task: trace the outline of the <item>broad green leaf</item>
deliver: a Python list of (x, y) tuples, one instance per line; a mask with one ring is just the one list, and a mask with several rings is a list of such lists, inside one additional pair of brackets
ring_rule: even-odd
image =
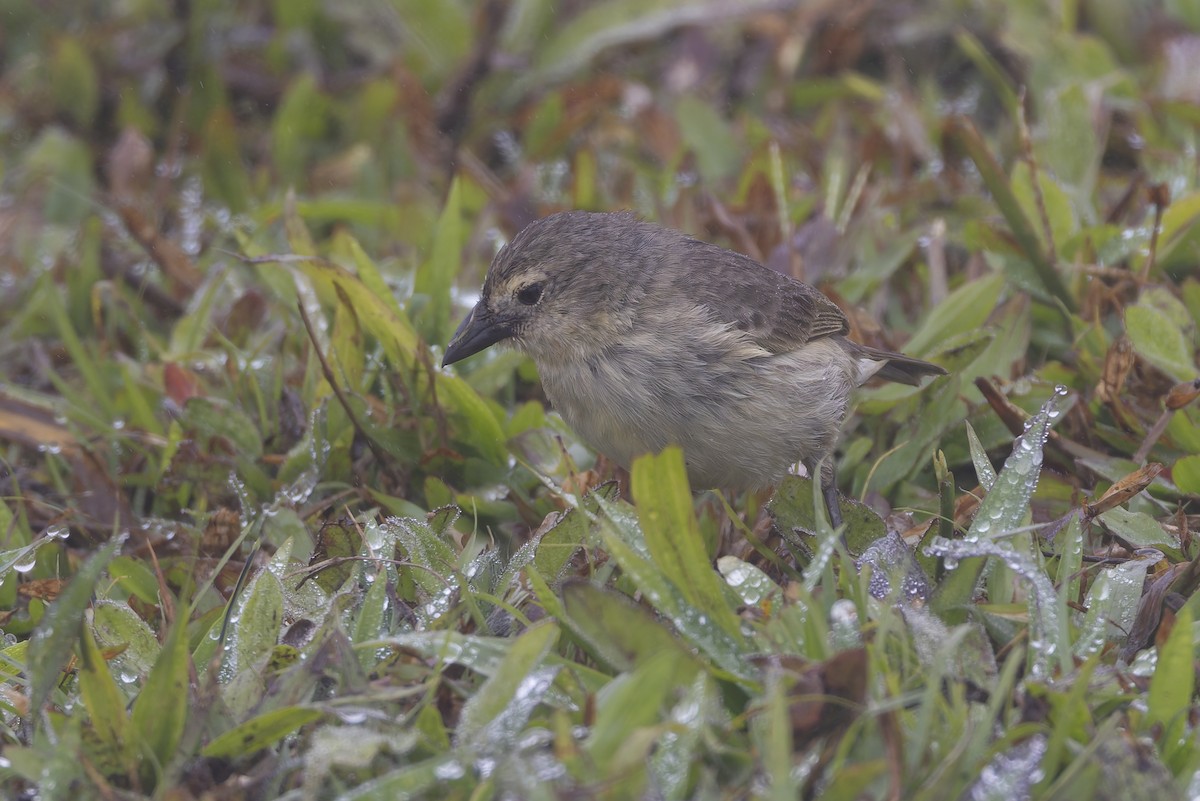
[(732, 635), (714, 623), (709, 615), (689, 604), (681, 591), (650, 558), (635, 521), (625, 516), (620, 505), (600, 500), (603, 517), (597, 531), (603, 546), (652, 605), (668, 618), (684, 637), (703, 651), (722, 669), (744, 680), (749, 680), (755, 673), (747, 661), (741, 637)]
[(654, 560), (660, 570), (683, 594), (690, 606), (711, 617), (713, 623), (737, 640), (741, 639), (739, 620), (728, 603), (704, 542), (695, 516), (682, 451), (671, 446), (658, 455), (649, 454), (634, 460), (631, 472), (631, 485), (645, 539)]
[(551, 528), (540, 535), (536, 543), (536, 551), (533, 564), (539, 574), (549, 583), (555, 584), (569, 561), (585, 542), (591, 523), (580, 509), (572, 508), (557, 518)]
[[(1089, 90), (1079, 83), (1071, 83), (1056, 93), (1044, 107), (1040, 107), (1035, 146), (1039, 155), (1044, 194), (1057, 246), (1061, 248), (1072, 232), (1069, 228), (1060, 227), (1054, 207), (1069, 194), (1075, 205), (1082, 212), (1093, 207), (1092, 196), (1101, 154), (1101, 144), (1096, 135), (1094, 104), (1088, 97)], [(1048, 191), (1045, 185), (1052, 170), (1054, 178), (1064, 183), (1066, 192), (1055, 183)]]
[(687, 95), (679, 100), (675, 110), (684, 142), (695, 155), (700, 175), (707, 183), (718, 184), (737, 170), (740, 161), (739, 146), (728, 124), (721, 116), (714, 105), (691, 95)]
[(184, 412), (185, 423), (205, 437), (225, 439), (224, 446), (230, 447), (239, 457), (254, 459), (262, 454), (262, 434), (256, 425), (239, 406), (220, 398), (192, 397), (187, 402)]
[(1121, 507), (1116, 507), (1103, 513), (1099, 518), (1109, 528), (1136, 547), (1165, 547), (1177, 550), (1180, 546), (1178, 538), (1166, 531), (1152, 516), (1139, 512), (1132, 512)]
[(325, 135), (327, 126), (328, 102), (321, 92), (312, 74), (305, 71), (286, 89), (273, 116), (271, 129), (272, 159), (284, 184), (294, 186), (302, 183), (306, 166), (315, 148)]
[[(812, 549), (818, 544), (813, 535), (817, 532), (816, 511), (819, 505), (823, 509), (823, 500), (814, 501), (814, 483), (811, 478), (788, 475), (780, 484), (768, 503), (768, 510), (777, 525), (784, 530), (789, 541), (800, 546), (800, 551), (794, 555), (803, 562), (812, 557)], [(886, 529), (878, 514), (861, 502), (846, 496), (840, 496), (838, 508), (842, 511), (847, 546), (854, 553), (860, 553), (872, 542), (886, 534)]]
[(1173, 481), (1180, 491), (1200, 497), (1200, 455), (1190, 455), (1179, 459), (1172, 468), (1171, 475)]
[(86, 50), (78, 38), (65, 36), (58, 39), (50, 60), (49, 78), (54, 101), (60, 112), (72, 120), (78, 128), (86, 130), (92, 124), (100, 105), (99, 71)]
[(1175, 616), (1174, 623), (1165, 643), (1160, 648), (1147, 699), (1146, 723), (1162, 725), (1161, 746), (1168, 758), (1183, 746), (1180, 741), (1188, 722), (1188, 712), (1196, 684), (1196, 676), (1193, 664), (1195, 656), (1193, 617), (1190, 605), (1184, 605)]
[[(380, 342), (394, 370), (412, 370), (417, 361), (419, 342), (416, 331), (406, 317), (396, 312), (395, 298), (384, 299), (388, 295), (380, 295), (356, 276), (336, 265), (317, 259), (286, 260), (281, 263), (292, 264), (319, 285), (329, 291), (331, 297), (343, 297), (355, 306), (355, 311), (366, 330)], [(341, 290), (341, 296), (332, 291), (335, 286)]]
[(141, 756), (151, 761), (142, 768), (143, 779), (153, 779), (178, 756), (177, 748), (182, 736), (189, 709), (189, 656), (187, 648), (187, 628), (182, 621), (176, 621), (171, 627), (158, 657), (133, 705), (131, 720), (131, 746), (139, 750)]
[[(30, 145), (25, 148), (19, 164), (28, 180), (43, 186), (44, 198), (42, 209), (49, 222), (75, 226), (94, 211), (93, 198), (96, 192), (94, 167), (88, 145), (68, 133), (61, 126), (49, 125), (44, 127)], [(56, 292), (52, 294), (38, 294), (42, 301), (53, 306), (64, 305)], [(87, 370), (92, 364), (77, 364), (81, 371)], [(105, 402), (107, 398), (92, 398), (97, 402)], [(69, 347), (71, 343), (63, 342)]]
[(1147, 570), (1151, 565), (1151, 559), (1134, 559), (1112, 567), (1101, 572), (1089, 589), (1086, 601), (1087, 611), (1078, 623), (1078, 630), (1073, 647), (1075, 655), (1080, 658), (1087, 658), (1101, 651), (1110, 640), (1124, 639), (1134, 622), (1138, 605), (1142, 595)]
[(319, 709), (297, 706), (291, 706), (269, 711), (252, 718), (220, 735), (207, 745), (202, 752), (203, 756), (211, 758), (234, 759), (251, 755), (260, 749), (268, 747), (307, 724), (321, 718), (324, 713)]
[(457, 376), (444, 373), (437, 373), (438, 399), (457, 425), (457, 430), (469, 433), (463, 440), (473, 446), (492, 464), (502, 465), (507, 463), (508, 455), (504, 433), (499, 420), (488, 405), (470, 385)]
[(158, 657), (161, 646), (154, 632), (146, 622), (124, 602), (103, 600), (96, 603), (93, 610), (92, 621), (95, 636), (101, 647), (122, 649), (117, 658), (123, 672), (131, 677), (141, 677), (147, 675)]
[(257, 670), (278, 642), (283, 615), (283, 591), (278, 577), (269, 570), (262, 570), (247, 589), (247, 597), (238, 612), (236, 622), (232, 623), (231, 647), (236, 657), (237, 671)]
[(376, 264), (364, 250), (357, 240), (341, 229), (335, 235), (333, 247), (346, 252), (352, 260), (359, 280), (376, 297), (398, 318), (403, 317), (403, 311)]
[(1195, 264), (1197, 238), (1200, 234), (1200, 192), (1194, 192), (1183, 197), (1173, 200), (1163, 213), (1157, 256), (1160, 267), (1167, 267), (1177, 262), (1191, 266)]
[(670, 631), (646, 610), (621, 593), (581, 580), (574, 580), (565, 584), (562, 591), (562, 599), (568, 622), (574, 632), (605, 662), (619, 671), (629, 671), (643, 661), (667, 648), (677, 648), (684, 653), (688, 653)]
[(950, 338), (976, 329), (990, 315), (998, 300), (1004, 284), (1003, 276), (999, 273), (992, 273), (979, 280), (968, 282), (951, 293), (926, 317), (925, 321), (905, 346), (906, 353), (920, 356), (935, 353), (944, 342)]
[(523, 690), (524, 684), (546, 658), (558, 638), (560, 629), (554, 621), (544, 620), (532, 626), (512, 642), (510, 647), (493, 674), (484, 683), (467, 701), (463, 707), (457, 730), (457, 738), (460, 743), (468, 743), (482, 734), (487, 726), (508, 707), (516, 695)]
[(30, 710), (34, 720), (39, 720), (41, 710), (60, 678), (62, 670), (70, 658), (79, 639), (85, 613), (103, 571), (120, 546), (122, 539), (115, 538), (93, 553), (70, 580), (59, 596), (49, 605), (45, 615), (29, 640), (28, 654), (29, 664), (38, 669), (31, 671), (30, 681), (31, 691)]
[(1142, 356), (1177, 380), (1192, 380), (1198, 372), (1190, 349), (1179, 326), (1159, 310), (1140, 305), (1125, 308), (1126, 331), (1138, 354)]
[[(1077, 225), (1068, 195), (1052, 177), (1042, 172), (1038, 172), (1038, 186), (1055, 247), (1060, 247), (1074, 235)], [(1021, 161), (1014, 167), (1011, 179), (1014, 193), (1029, 219), (1040, 220), (1041, 211), (1033, 186), (1032, 172), (1027, 162)], [(1049, 251), (1050, 242), (1046, 241), (1045, 225), (1039, 222), (1035, 230), (1044, 247)]]
[(413, 288), (414, 296), (424, 296), (422, 306), (417, 312), (410, 304), (410, 313), (428, 342), (443, 345), (448, 342), (452, 332), (450, 326), (451, 288), (460, 268), (462, 247), (464, 237), (459, 183), (457, 179), (452, 181), (439, 219), (434, 229), (431, 247), (427, 257), (416, 271)]
[(120, 762), (126, 762), (128, 753), (126, 701), (115, 682), (89, 628), (85, 626), (81, 629), (80, 650), (79, 690), (94, 731), (102, 743), (119, 754)]
[(156, 605), (159, 603), (159, 587), (157, 579), (146, 563), (131, 557), (118, 556), (113, 559), (108, 567), (108, 573), (116, 580), (123, 590), (131, 594), (144, 603)]
[(596, 699), (597, 716), (586, 743), (587, 752), (605, 774), (606, 768), (627, 740), (635, 735), (639, 729), (652, 726), (661, 720), (663, 705), (680, 686), (685, 686), (693, 680), (700, 668), (687, 654), (675, 649), (665, 649), (641, 662), (635, 669), (619, 676), (602, 689)]
[[(626, 46), (639, 41), (659, 40), (669, 31), (709, 19), (712, 13), (709, 0), (605, 0), (589, 5), (567, 22), (551, 29), (548, 40), (538, 49), (533, 69), (523, 77), (522, 85), (542, 85), (562, 79), (586, 66), (593, 58), (608, 48)], [(730, 10), (737, 14), (749, 15), (761, 8), (771, 7), (769, 0), (746, 0)]]
[[(379, 638), (382, 634), (384, 614), (387, 603), (387, 589), (388, 579), (386, 571), (382, 570), (373, 575), (369, 589), (363, 598), (355, 619), (353, 633), (353, 640), (356, 644)], [(359, 660), (365, 671), (374, 667), (378, 660), (378, 654), (368, 650), (359, 650)]]

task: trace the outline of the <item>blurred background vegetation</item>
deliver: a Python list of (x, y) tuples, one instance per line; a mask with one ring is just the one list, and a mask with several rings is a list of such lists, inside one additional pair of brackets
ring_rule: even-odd
[[(2, 783), (25, 798), (101, 797), (786, 798), (1126, 797), (1200, 792), (1195, 742), (1192, 536), (1200, 493), (1200, 413), (1195, 408), (1200, 297), (1200, 3), (1195, 0), (840, 1), (528, 0), (114, 0), (92, 3), (0, 0), (0, 628), (5, 630)], [(953, 373), (926, 388), (866, 389), (838, 450), (843, 492), (867, 503), (907, 545), (875, 566), (915, 570), (937, 621), (877, 601), (888, 596), (820, 537), (802, 481), (776, 499), (699, 497), (697, 519), (662, 500), (689, 498), (668, 458), (633, 476), (634, 500), (581, 490), (616, 476), (545, 409), (532, 364), (506, 351), (440, 371), (440, 353), (498, 247), (530, 220), (563, 208), (634, 210), (820, 286), (850, 315), (855, 339), (937, 361)], [(979, 497), (1025, 558), (971, 573), (937, 537), (979, 539)], [(852, 521), (852, 542), (864, 546), (886, 526), (866, 511)], [(983, 767), (1018, 784), (982, 786)], [(1024, 432), (1009, 471), (993, 474)], [(788, 538), (815, 529), (820, 546)]]

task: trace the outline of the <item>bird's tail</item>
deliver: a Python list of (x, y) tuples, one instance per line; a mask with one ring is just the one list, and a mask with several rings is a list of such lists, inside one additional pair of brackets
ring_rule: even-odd
[(948, 372), (938, 365), (893, 352), (874, 348), (844, 340), (851, 354), (868, 363), (863, 365), (863, 380), (872, 376), (895, 382), (914, 386), (919, 385), (922, 378), (927, 375), (944, 375)]

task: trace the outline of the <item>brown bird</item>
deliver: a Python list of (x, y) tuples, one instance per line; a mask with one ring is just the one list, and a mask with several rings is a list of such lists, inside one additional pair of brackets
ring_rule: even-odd
[(916, 386), (923, 376), (945, 374), (938, 365), (849, 341), (849, 324), (841, 309), (815, 288), (780, 274), (747, 257), (623, 213), (564, 212), (531, 223), (500, 251), (487, 271), (480, 300), (460, 326), (445, 351), (444, 366), (504, 341), (535, 360), (548, 399), (583, 440), (627, 468), (635, 457), (674, 444), (682, 447), (693, 488), (749, 489), (776, 484), (797, 461), (820, 481), (831, 523), (841, 525), (832, 454), (847, 412), (851, 391), (873, 376)]

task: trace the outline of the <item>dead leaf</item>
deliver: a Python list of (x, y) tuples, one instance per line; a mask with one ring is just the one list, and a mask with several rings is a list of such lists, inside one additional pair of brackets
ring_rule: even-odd
[(1094, 504), (1084, 503), (1086, 518), (1090, 520), (1109, 510), (1126, 502), (1141, 492), (1161, 474), (1165, 469), (1164, 465), (1157, 463), (1150, 463), (1127, 475), (1114, 483)]

